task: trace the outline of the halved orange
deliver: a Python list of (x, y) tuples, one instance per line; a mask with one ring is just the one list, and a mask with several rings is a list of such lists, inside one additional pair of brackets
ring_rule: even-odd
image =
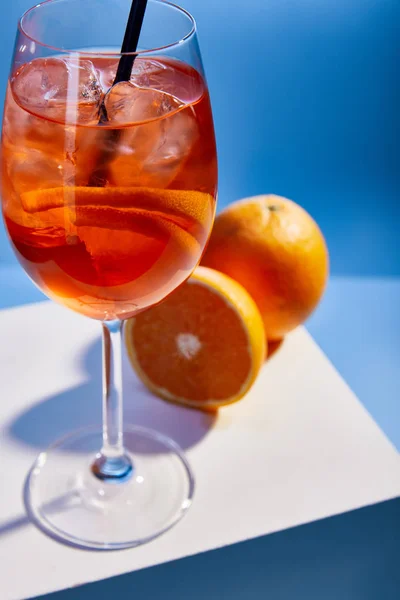
[(125, 343), (131, 363), (139, 377), (152, 392), (167, 400), (208, 411), (215, 410), (221, 406), (237, 401), (247, 393), (254, 382), (265, 358), (266, 352), (266, 338), (261, 316), (254, 301), (242, 286), (229, 277), (212, 269), (198, 266), (192, 277), (162, 303), (127, 321), (125, 327)]

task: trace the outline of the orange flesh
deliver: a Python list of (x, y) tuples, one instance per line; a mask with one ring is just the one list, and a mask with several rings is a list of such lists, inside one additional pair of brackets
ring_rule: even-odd
[[(138, 365), (154, 385), (178, 398), (185, 398), (198, 403), (212, 399), (223, 401), (238, 394), (248, 379), (252, 366), (248, 335), (236, 311), (220, 296), (206, 287), (192, 282), (183, 286), (170, 297), (168, 301), (139, 316), (135, 321), (132, 334)], [(188, 354), (181, 351), (179, 341), (182, 334), (191, 335), (196, 342)]]

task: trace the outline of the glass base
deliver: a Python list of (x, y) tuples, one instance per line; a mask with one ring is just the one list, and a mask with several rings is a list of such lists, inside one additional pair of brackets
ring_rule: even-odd
[(178, 445), (168, 438), (154, 431), (136, 426), (127, 426), (124, 430), (124, 447), (134, 466), (131, 475), (127, 480), (103, 481), (94, 475), (91, 468), (102, 443), (102, 432), (100, 428), (88, 428), (70, 434), (39, 455), (28, 476), (25, 489), (25, 503), (29, 515), (38, 527), (53, 538), (82, 548), (105, 549), (122, 549), (145, 543), (165, 532), (181, 519), (191, 505), (194, 489), (194, 478), (187, 461)]

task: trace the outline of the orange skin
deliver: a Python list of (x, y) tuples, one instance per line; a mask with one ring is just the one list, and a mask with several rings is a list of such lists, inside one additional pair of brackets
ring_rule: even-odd
[(290, 200), (274, 195), (264, 195), (238, 201), (232, 204), (217, 216), (207, 250), (202, 261), (202, 265), (216, 269), (228, 275), (240, 283), (250, 294), (257, 304), (263, 319), (268, 340), (277, 340), (306, 320), (316, 307), (322, 296), (327, 282), (329, 270), (329, 258), (326, 244), (320, 229), (310, 215), (302, 208)]

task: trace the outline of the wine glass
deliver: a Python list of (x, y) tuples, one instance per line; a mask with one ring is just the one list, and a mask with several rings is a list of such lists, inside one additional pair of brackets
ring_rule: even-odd
[[(49, 0), (30, 9), (20, 19), (6, 98), (2, 135), (2, 204), (4, 220), (15, 254), (29, 276), (47, 296), (71, 309), (101, 322), (103, 337), (103, 428), (84, 428), (59, 440), (37, 458), (26, 484), (26, 507), (37, 525), (55, 538), (85, 548), (112, 549), (129, 547), (149, 541), (175, 524), (190, 506), (194, 488), (193, 474), (178, 444), (158, 432), (122, 423), (122, 385), (121, 362), (123, 321), (161, 301), (189, 277), (202, 256), (214, 219), (217, 177), (216, 151), (211, 110), (197, 39), (195, 22), (188, 12), (168, 2), (152, 0), (148, 3), (136, 53), (119, 52), (130, 8), (130, 0)], [(116, 77), (121, 64), (130, 63), (128, 77)]]

